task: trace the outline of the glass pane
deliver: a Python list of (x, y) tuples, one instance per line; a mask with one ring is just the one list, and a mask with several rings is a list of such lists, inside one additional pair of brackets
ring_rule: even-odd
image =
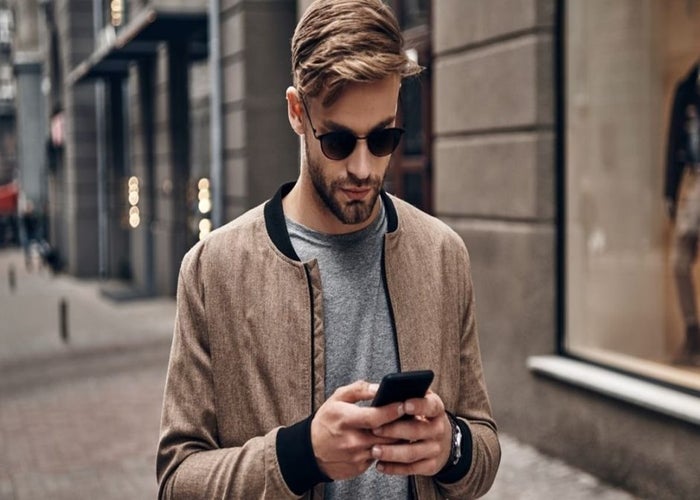
[[(694, 180), (700, 169), (700, 156), (690, 155), (692, 138), (700, 136), (696, 106), (700, 101), (700, 81), (695, 73), (700, 54), (700, 12), (684, 0), (621, 0), (614, 2), (596, 0), (587, 2), (567, 1), (566, 79), (566, 157), (567, 179), (566, 194), (567, 304), (566, 349), (578, 355), (679, 385), (700, 389), (700, 339), (696, 347), (693, 326), (697, 324), (694, 287), (700, 277), (696, 263), (700, 213), (700, 183)], [(670, 195), (679, 215), (673, 220), (667, 216), (665, 203), (668, 180), (678, 179), (678, 197)], [(682, 356), (689, 346), (698, 356)], [(682, 102), (678, 105), (680, 87), (684, 87)]]
[(403, 30), (422, 25), (427, 25), (429, 21), (429, 0), (400, 0), (399, 2), (400, 11), (399, 22)]
[(424, 209), (423, 188), (422, 182), (423, 178), (422, 173), (405, 173), (403, 176), (403, 199), (418, 208)]
[(423, 132), (423, 114), (422, 91), (422, 85), (420, 80), (415, 78), (409, 78), (402, 84), (401, 97), (402, 127), (406, 130), (403, 138), (404, 152), (405, 155), (419, 155), (424, 153)]

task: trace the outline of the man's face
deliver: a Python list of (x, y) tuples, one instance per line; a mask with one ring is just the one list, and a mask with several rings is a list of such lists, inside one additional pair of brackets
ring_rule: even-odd
[[(322, 152), (320, 142), (314, 136), (311, 126), (307, 121), (305, 139), (305, 168), (322, 209), (331, 214), (344, 225), (363, 226), (372, 221), (371, 216), (376, 214), (377, 200), (388, 170), (390, 155), (379, 157), (370, 153), (365, 140), (358, 140), (352, 153), (343, 160), (331, 160)], [(334, 104), (324, 109), (319, 98), (307, 100), (309, 115), (318, 135), (336, 131), (348, 131), (359, 137), (363, 137), (373, 131), (394, 126), (399, 87), (399, 77), (390, 77), (378, 82), (349, 85)]]

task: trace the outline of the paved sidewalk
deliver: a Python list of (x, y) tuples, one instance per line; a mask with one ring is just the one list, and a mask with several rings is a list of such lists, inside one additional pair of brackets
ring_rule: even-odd
[[(100, 296), (100, 282), (79, 280), (66, 276), (52, 277), (46, 269), (27, 272), (21, 252), (0, 249), (0, 500), (57, 499), (150, 499), (156, 497), (155, 456), (163, 387), (175, 308), (172, 298), (115, 303)], [(59, 303), (63, 298), (67, 301), (69, 342), (64, 344), (59, 335)], [(10, 290), (9, 269), (14, 269), (16, 286)]]
[[(68, 276), (51, 277), (47, 271), (26, 272), (20, 252), (0, 249), (0, 500), (152, 499), (156, 497), (155, 456), (161, 401), (175, 307), (172, 298), (115, 303), (100, 296), (98, 282), (77, 280)], [(485, 498), (490, 500), (579, 499), (628, 500), (636, 498), (600, 483), (593, 477), (503, 435), (503, 459), (495, 485)], [(58, 304), (62, 297), (69, 302), (70, 343), (64, 344), (58, 336)], [(17, 286), (13, 293), (8, 287), (8, 270), (11, 265), (16, 269)]]
[[(0, 362), (39, 355), (68, 352), (101, 346), (128, 345), (148, 340), (167, 339), (171, 337), (175, 307), (173, 299), (164, 298), (118, 303), (106, 299), (100, 295), (101, 282), (94, 280), (79, 280), (66, 275), (60, 275), (54, 278), (47, 269), (26, 271), (22, 254), (16, 250), (0, 249), (0, 347)], [(59, 335), (59, 305), (62, 299), (66, 301), (69, 338), (68, 347), (63, 343)], [(15, 290), (11, 291), (9, 285), (9, 275), (12, 268), (15, 272)]]

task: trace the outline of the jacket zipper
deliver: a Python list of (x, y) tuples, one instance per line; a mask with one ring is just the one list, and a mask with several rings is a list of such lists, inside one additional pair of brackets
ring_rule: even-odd
[[(310, 413), (313, 414), (314, 410), (315, 378), (315, 350), (314, 327), (314, 298), (312, 282), (310, 272), (306, 264), (304, 264), (304, 268), (306, 276), (310, 302), (310, 344), (311, 348), (310, 350), (311, 359), (310, 361), (311, 373), (310, 388), (311, 386), (310, 403)], [(309, 499), (313, 500), (314, 496), (314, 487), (309, 492)]]
[(314, 361), (315, 359), (314, 324), (314, 297), (311, 277), (308, 267), (304, 265), (307, 281), (310, 303), (310, 341), (311, 349), (310, 353), (311, 357), (311, 385), (310, 412), (313, 413), (314, 409), (315, 378), (315, 365)]
[(384, 240), (382, 249), (381, 270), (383, 285), (388, 307), (392, 329), (396, 358), (397, 367), (398, 371), (401, 371), (401, 363), (399, 349), (398, 336), (393, 305), (391, 299), (389, 292), (387, 280), (385, 259), (386, 245), (386, 240)]

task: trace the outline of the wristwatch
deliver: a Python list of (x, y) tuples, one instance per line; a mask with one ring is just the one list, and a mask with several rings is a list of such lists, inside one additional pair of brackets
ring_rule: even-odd
[(456, 465), (459, 461), (462, 455), (462, 434), (461, 429), (457, 422), (456, 418), (449, 413), (447, 414), (450, 422), (452, 430), (452, 436), (450, 458), (449, 456), (448, 462), (452, 465)]

